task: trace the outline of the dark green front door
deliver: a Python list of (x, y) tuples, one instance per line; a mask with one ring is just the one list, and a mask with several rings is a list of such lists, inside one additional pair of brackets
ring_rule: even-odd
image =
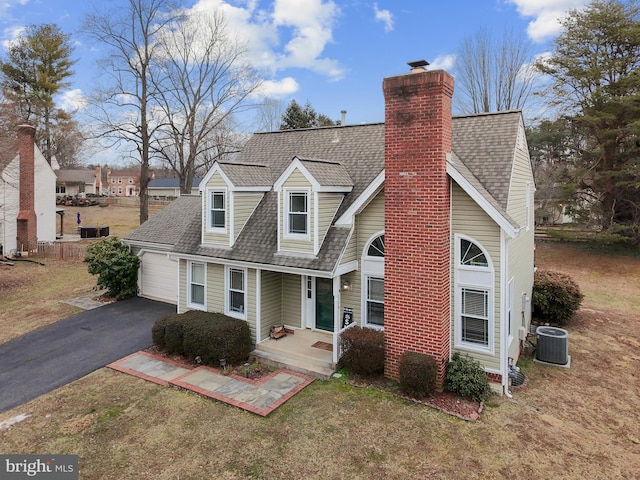
[(322, 330), (334, 332), (334, 316), (333, 281), (332, 279), (316, 278), (316, 328)]

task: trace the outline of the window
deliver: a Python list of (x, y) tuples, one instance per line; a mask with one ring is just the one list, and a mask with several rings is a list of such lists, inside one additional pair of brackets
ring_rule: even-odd
[(205, 307), (205, 264), (192, 262), (189, 265), (189, 293), (188, 304), (192, 307)]
[(210, 193), (209, 206), (209, 225), (210, 229), (219, 229), (224, 230), (226, 227), (226, 196), (224, 191), (213, 191)]
[(384, 234), (375, 238), (371, 243), (369, 247), (367, 252), (367, 256), (374, 257), (384, 257)]
[(131, 177), (128, 178), (128, 183), (131, 184), (133, 184), (133, 178)]
[(122, 187), (118, 187), (118, 194), (122, 194), (123, 190), (122, 191)]
[(378, 326), (382, 327), (384, 324), (384, 278), (368, 277), (367, 280), (366, 303), (366, 323), (370, 325)]
[(64, 185), (56, 185), (56, 193), (59, 194), (65, 194), (66, 192), (66, 186)]
[(234, 316), (245, 318), (246, 316), (246, 271), (242, 269), (230, 268), (228, 270), (227, 283), (227, 313)]
[(288, 226), (287, 233), (294, 235), (308, 235), (308, 223), (309, 219), (308, 210), (308, 194), (305, 192), (290, 192), (288, 195)]
[(489, 346), (489, 292), (485, 290), (462, 288), (461, 293), (461, 338), (463, 342), (479, 345), (485, 347)]
[(488, 263), (487, 259), (485, 255), (479, 247), (474, 243), (470, 241), (465, 239), (461, 239), (460, 244), (460, 261), (461, 265), (469, 266), (473, 266), (488, 267)]
[(116, 182), (116, 178), (114, 177), (111, 178), (111, 183), (115, 184)]
[(454, 314), (455, 322), (455, 347), (463, 349), (479, 351), (486, 353), (493, 353), (495, 341), (493, 303), (494, 305), (494, 271), (491, 259), (486, 250), (478, 243), (471, 239), (456, 235), (455, 300)]
[(120, 183), (121, 185), (122, 181), (122, 177), (118, 177), (118, 183)]

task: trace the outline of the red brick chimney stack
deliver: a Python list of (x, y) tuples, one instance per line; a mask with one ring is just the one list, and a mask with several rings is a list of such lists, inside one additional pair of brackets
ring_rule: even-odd
[(34, 154), (35, 128), (29, 125), (21, 125), (17, 127), (18, 133), (18, 143), (19, 165), (20, 172), (19, 179), (19, 211), (17, 219), (17, 247), (19, 251), (29, 252), (37, 249), (37, 216), (35, 212), (35, 175)]
[(438, 363), (438, 387), (442, 388), (450, 350), (450, 197), (449, 182), (446, 171), (446, 155), (452, 151), (452, 125), (451, 102), (454, 85), (454, 79), (445, 71), (428, 71), (423, 68), (427, 62), (414, 62), (410, 73), (383, 79), (385, 103), (385, 314), (384, 320), (386, 351), (385, 375), (397, 379), (400, 356), (407, 350), (430, 354)]

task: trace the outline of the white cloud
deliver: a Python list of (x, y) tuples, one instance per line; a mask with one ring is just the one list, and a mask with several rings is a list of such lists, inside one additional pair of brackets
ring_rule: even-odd
[(430, 64), (427, 68), (430, 70), (439, 70), (452, 71), (455, 63), (456, 58), (456, 54), (449, 54), (447, 55), (441, 55), (436, 57)]
[(58, 103), (57, 101), (59, 107), (68, 112), (73, 112), (83, 110), (88, 106), (88, 102), (86, 98), (82, 93), (81, 89), (74, 89), (65, 92), (59, 96)]
[(246, 42), (250, 52), (250, 57), (254, 66), (274, 73), (287, 68), (301, 68), (317, 72), (336, 80), (343, 77), (344, 70), (337, 60), (323, 57), (323, 52), (332, 39), (334, 22), (341, 12), (333, 0), (274, 0), (270, 9), (259, 8), (257, 0), (248, 0), (231, 4), (224, 0), (200, 0), (191, 10), (197, 12), (209, 12), (218, 11), (223, 13), (229, 29), (240, 40)]
[(379, 9), (377, 3), (374, 3), (374, 13), (376, 21), (382, 22), (384, 25), (384, 31), (388, 32), (392, 31), (394, 27), (392, 14), (389, 10), (385, 9)]
[(551, 37), (559, 33), (561, 29), (560, 21), (565, 18), (569, 10), (574, 9), (579, 9), (585, 6), (589, 0), (507, 0), (507, 3), (515, 5), (518, 13), (525, 17), (535, 17), (528, 25), (527, 32), (530, 38), (536, 42), (542, 42)]
[(22, 26), (15, 25), (5, 28), (2, 33), (2, 39), (1, 44), (6, 51), (10, 46), (26, 28)]
[(261, 96), (278, 99), (288, 96), (298, 91), (299, 85), (295, 79), (291, 77), (287, 77), (280, 80), (268, 80), (263, 83), (254, 96)]

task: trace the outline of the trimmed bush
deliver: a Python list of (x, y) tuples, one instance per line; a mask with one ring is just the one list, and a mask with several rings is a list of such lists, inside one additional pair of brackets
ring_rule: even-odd
[(137, 295), (138, 291), (137, 281), (140, 262), (139, 258), (130, 252), (128, 246), (123, 243), (115, 237), (106, 237), (88, 245), (84, 261), (88, 263), (88, 272), (93, 275), (98, 275), (97, 286), (108, 289), (108, 294), (118, 300)]
[(437, 371), (437, 361), (429, 355), (417, 352), (407, 351), (401, 357), (399, 365), (399, 376), (400, 390), (406, 394), (415, 397), (424, 397), (434, 392), (436, 387)]
[(340, 336), (340, 340), (343, 353), (340, 361), (341, 365), (346, 366), (350, 372), (363, 375), (370, 375), (384, 372), (384, 333), (380, 330), (355, 326), (344, 331)]
[(491, 392), (487, 375), (479, 362), (466, 355), (461, 355), (455, 352), (447, 367), (446, 376), (445, 388), (463, 397), (470, 398), (475, 401), (483, 401), (487, 399)]
[(203, 364), (218, 367), (220, 359), (225, 358), (230, 365), (245, 362), (252, 349), (250, 328), (246, 322), (218, 313), (195, 311), (189, 311), (182, 314), (169, 315), (156, 321), (152, 330), (152, 337), (155, 346), (168, 353), (181, 355), (191, 359), (199, 356)]
[(584, 297), (578, 286), (571, 277), (563, 273), (537, 270), (534, 276), (534, 282), (532, 299), (534, 316), (542, 321), (559, 325), (564, 325), (568, 323), (578, 309)]

